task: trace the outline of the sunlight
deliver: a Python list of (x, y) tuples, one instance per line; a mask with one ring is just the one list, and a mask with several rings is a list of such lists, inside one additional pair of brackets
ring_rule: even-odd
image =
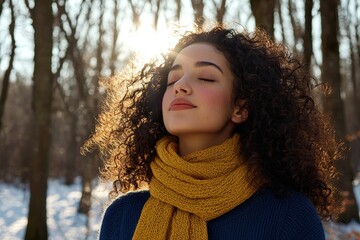
[(174, 34), (175, 31), (168, 28), (163, 28), (156, 31), (151, 27), (145, 25), (141, 25), (136, 31), (130, 33), (129, 37), (126, 41), (126, 45), (128, 46), (129, 50), (135, 54), (136, 60), (142, 62), (140, 63), (145, 63), (152, 59), (156, 58), (156, 57), (165, 52), (175, 44), (178, 38)]

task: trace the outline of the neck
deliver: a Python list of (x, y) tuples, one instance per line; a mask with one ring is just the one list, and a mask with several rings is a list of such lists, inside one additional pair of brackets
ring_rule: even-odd
[(232, 134), (225, 134), (219, 135), (218, 133), (212, 134), (207, 134), (190, 134), (178, 136), (179, 140), (179, 156), (184, 156), (191, 153), (198, 151), (200, 151), (213, 146), (222, 144), (225, 141), (230, 138), (231, 138)]

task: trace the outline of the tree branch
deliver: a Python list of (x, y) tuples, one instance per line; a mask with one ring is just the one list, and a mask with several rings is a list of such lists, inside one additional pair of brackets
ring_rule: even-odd
[(30, 13), (31, 16), (34, 20), (35, 15), (34, 12), (34, 8), (31, 8), (30, 5), (29, 0), (25, 0), (25, 4)]

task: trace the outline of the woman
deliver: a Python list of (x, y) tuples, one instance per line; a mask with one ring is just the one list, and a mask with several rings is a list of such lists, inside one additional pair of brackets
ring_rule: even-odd
[[(100, 239), (324, 239), (324, 233), (320, 219), (330, 218), (331, 188), (328, 182), (334, 171), (331, 162), (338, 156), (338, 146), (331, 126), (314, 102), (312, 80), (301, 63), (291, 55), (285, 46), (272, 42), (262, 31), (257, 30), (253, 33), (239, 33), (234, 30), (217, 27), (209, 31), (190, 33), (181, 38), (175, 47), (166, 55), (161, 63), (146, 64), (138, 75), (121, 76), (108, 83), (107, 107), (100, 116), (96, 132), (86, 146), (98, 145), (106, 158), (103, 176), (114, 181), (113, 195), (129, 192), (116, 199), (106, 210), (100, 232)], [(121, 90), (126, 90), (122, 97), (118, 97)]]

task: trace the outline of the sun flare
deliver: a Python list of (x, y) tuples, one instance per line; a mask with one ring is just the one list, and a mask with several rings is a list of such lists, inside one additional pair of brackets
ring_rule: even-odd
[(127, 40), (127, 44), (131, 52), (135, 54), (137, 60), (143, 63), (148, 62), (148, 61), (157, 57), (162, 53), (166, 52), (169, 49), (175, 44), (178, 39), (176, 35), (173, 30), (166, 28), (155, 30), (151, 27), (146, 26), (142, 25), (135, 31), (130, 34)]

